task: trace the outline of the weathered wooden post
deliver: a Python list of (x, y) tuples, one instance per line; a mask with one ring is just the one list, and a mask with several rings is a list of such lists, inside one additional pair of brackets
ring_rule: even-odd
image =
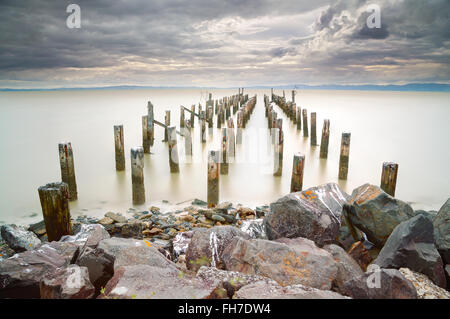
[(398, 164), (393, 162), (384, 162), (382, 167), (381, 184), (380, 186), (385, 192), (394, 197), (395, 195), (396, 184), (397, 178), (398, 168)]
[(339, 179), (347, 180), (348, 171), (349, 157), (349, 153), (350, 141), (351, 133), (342, 133), (341, 144), (340, 156), (339, 165)]
[(194, 117), (195, 109), (195, 105), (192, 105), (191, 108), (190, 120), (191, 122), (191, 126), (193, 129), (195, 125), (194, 124)]
[(182, 128), (186, 125), (184, 123), (185, 121), (184, 106), (180, 106), (180, 128)]
[(277, 119), (277, 123), (276, 127), (278, 132), (275, 134), (275, 148), (274, 146), (275, 152), (275, 169), (274, 176), (281, 176), (282, 174), (283, 160), (283, 152), (284, 136), (282, 128), (282, 119)]
[(201, 111), (200, 115), (201, 121), (201, 132), (200, 136), (201, 140), (201, 143), (206, 143), (206, 122), (205, 124), (206, 118), (205, 111)]
[(177, 144), (176, 127), (173, 126), (168, 128), (169, 148), (169, 161), (170, 171), (171, 173), (175, 173), (179, 172), (179, 164), (178, 149)]
[(131, 148), (131, 164), (132, 186), (132, 196), (134, 205), (140, 205), (145, 203), (145, 198), (144, 175), (143, 169), (144, 165), (144, 153), (142, 147)]
[(235, 139), (234, 126), (233, 119), (234, 118), (230, 117), (227, 122), (228, 127), (229, 145), (229, 153), (231, 157), (234, 157), (235, 155)]
[(307, 113), (307, 109), (303, 109), (302, 111), (303, 115), (303, 135), (304, 137), (308, 137), (308, 124)]
[(330, 120), (326, 119), (324, 121), (322, 132), (321, 142), (320, 149), (320, 158), (327, 158), (328, 153), (328, 149), (330, 128)]
[(316, 112), (311, 112), (311, 135), (310, 144), (311, 146), (315, 146), (317, 145), (317, 141), (316, 124)]
[[(272, 128), (277, 128), (277, 113), (274, 111), (272, 111), (272, 123), (271, 128), (274, 129)], [(276, 143), (275, 142), (275, 134), (272, 134), (272, 144)]]
[(149, 100), (148, 102), (148, 110), (147, 129), (147, 139), (150, 146), (153, 146), (154, 144), (154, 120), (153, 105)]
[(208, 156), (207, 187), (207, 199), (208, 207), (210, 208), (214, 207), (218, 204), (219, 200), (219, 178), (220, 162), (219, 157), (220, 151), (215, 151), (210, 151)]
[(296, 114), (296, 118), (297, 118), (296, 122), (297, 126), (296, 125), (297, 130), (301, 130), (301, 108), (299, 107), (297, 107)]
[(295, 153), (293, 159), (293, 165), (291, 181), (291, 186), (290, 190), (292, 194), (292, 192), (297, 192), (302, 191), (303, 179), (304, 172), (305, 156), (300, 154), (301, 153)]
[(59, 182), (57, 183), (50, 183), (38, 188), (38, 191), (41, 205), (47, 234), (49, 242), (54, 241), (59, 241), (62, 236), (67, 235), (72, 235), (71, 219), (69, 207), (69, 188), (67, 184), (63, 182)]
[(241, 110), (240, 109), (237, 113), (237, 121), (236, 140), (236, 144), (242, 144), (242, 139), (243, 121), (243, 115)]
[(185, 155), (188, 156), (192, 156), (192, 136), (190, 128), (190, 123), (189, 119), (186, 123), (185, 128), (184, 126), (183, 131), (185, 146)]
[[(165, 113), (165, 124), (168, 128), (170, 125), (170, 110), (166, 110)], [(166, 128), (164, 128), (164, 138), (163, 142), (168, 142), (168, 129)]]
[(123, 125), (115, 125), (114, 128), (115, 151), (115, 159), (116, 169), (117, 171), (121, 171), (125, 169), (125, 163), (124, 144)]
[(292, 102), (295, 103), (295, 90), (292, 90)]
[(77, 187), (75, 175), (74, 163), (72, 147), (70, 142), (66, 143), (59, 143), (59, 153), (61, 173), (61, 177), (62, 181), (68, 185), (69, 193), (69, 201), (77, 200)]
[(146, 115), (144, 116), (142, 116), (142, 140), (143, 138), (142, 144), (144, 153), (150, 153), (150, 142), (148, 139), (148, 116)]
[(222, 137), (221, 142), (222, 140), (221, 147), (221, 155), (220, 170), (220, 174), (225, 175), (229, 174), (228, 173), (228, 141), (227, 128), (222, 128)]
[(208, 128), (213, 128), (213, 106), (209, 106), (207, 109), (207, 114)]

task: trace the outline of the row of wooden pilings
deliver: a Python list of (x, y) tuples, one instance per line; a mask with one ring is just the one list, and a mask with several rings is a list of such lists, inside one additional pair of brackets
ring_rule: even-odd
[[(295, 98), (295, 91), (292, 91), (292, 101), (286, 101), (285, 92), (282, 97), (274, 94), (272, 88), (271, 93), (271, 99), (264, 94), (265, 114), (268, 120), (268, 126), (271, 131), (272, 137), (272, 142), (274, 145), (275, 163), (274, 176), (281, 176), (282, 168), (284, 135), (282, 129), (282, 119), (277, 119), (277, 114), (271, 102), (274, 102), (293, 123), (296, 127), (298, 131), (302, 130), (302, 121), (303, 123), (303, 137), (309, 137), (308, 126), (308, 114), (306, 109), (296, 105)], [(398, 169), (398, 164), (391, 162), (384, 162), (382, 166), (382, 170), (380, 187), (388, 194), (395, 197), (395, 192)], [(339, 171), (338, 178), (342, 180), (346, 180), (348, 175), (351, 133), (342, 132), (339, 162)], [(291, 180), (291, 192), (297, 192), (302, 190), (305, 161), (305, 156), (299, 153), (295, 153), (293, 159), (293, 166)], [(328, 156), (328, 150), (330, 130), (330, 119), (324, 119), (320, 148), (320, 158), (325, 160)], [(310, 117), (311, 121), (310, 126), (310, 145), (314, 147), (317, 146), (316, 120), (316, 112), (311, 112)]]
[[(214, 112), (216, 114), (219, 129), (226, 119), (227, 127), (222, 127), (222, 142), (220, 151), (210, 151), (208, 158), (208, 183), (207, 194), (209, 206), (214, 206), (218, 203), (219, 195), (219, 169), (221, 174), (228, 174), (228, 158), (231, 152), (234, 157), (234, 145), (242, 142), (242, 130), (246, 125), (256, 104), (256, 95), (249, 100), (248, 95), (243, 94), (244, 89), (239, 89), (239, 94), (213, 101), (211, 93), (205, 104), (206, 112), (202, 110), (201, 104), (198, 105), (198, 113), (195, 112), (195, 104), (190, 108), (190, 119), (186, 119), (184, 115), (185, 107), (180, 107), (180, 126), (183, 130), (183, 134), (177, 131), (175, 126), (170, 126), (170, 111), (166, 111), (164, 124), (154, 119), (153, 104), (148, 102), (147, 109), (148, 113), (142, 119), (143, 145), (130, 149), (132, 187), (133, 204), (138, 205), (145, 203), (144, 170), (144, 153), (150, 153), (150, 147), (154, 145), (154, 124), (164, 127), (164, 141), (169, 143), (169, 165), (171, 174), (179, 172), (177, 143), (176, 134), (182, 135), (187, 145), (187, 155), (192, 155), (192, 149), (191, 130), (194, 125), (194, 119), (196, 115), (201, 126), (201, 141), (205, 143), (205, 122), (212, 128)], [(69, 201), (77, 200), (78, 196), (72, 147), (71, 142), (58, 144), (62, 182), (49, 183), (38, 188), (39, 195), (49, 241), (59, 240), (62, 236), (72, 234)], [(116, 170), (121, 171), (125, 170), (124, 125), (114, 125), (115, 162)], [(237, 115), (237, 126), (235, 139), (233, 119), (231, 112)]]

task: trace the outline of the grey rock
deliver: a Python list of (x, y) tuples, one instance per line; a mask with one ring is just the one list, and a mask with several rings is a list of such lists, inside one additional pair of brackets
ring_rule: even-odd
[(41, 221), (33, 224), (32, 224), (29, 226), (28, 231), (32, 231), (34, 233), (39, 237), (45, 234), (46, 234), (46, 229), (44, 220)]
[(343, 296), (335, 292), (318, 289), (298, 284), (284, 287), (279, 285), (275, 282), (270, 282), (260, 281), (245, 286), (238, 290), (235, 294), (234, 298), (237, 299), (348, 299), (348, 297)]
[(204, 201), (199, 199), (194, 199), (191, 204), (193, 205), (202, 206), (207, 206), (207, 202)]
[(446, 202), (440, 209), (435, 218), (433, 222), (434, 228), (435, 243), (438, 250), (442, 256), (445, 264), (450, 264), (450, 197)]
[(110, 238), (109, 234), (103, 226), (99, 224), (82, 224), (80, 228), (76, 234), (71, 236), (67, 235), (62, 237), (59, 242), (71, 242), (80, 245), (86, 245), (87, 247), (94, 248), (98, 245), (100, 241), (106, 239)]
[(269, 239), (302, 237), (310, 239), (320, 246), (327, 244), (334, 243), (338, 235), (341, 224), (341, 219), (342, 207), (347, 201), (348, 195), (335, 183), (329, 183), (300, 192), (286, 195), (270, 205), (270, 211), (264, 219), (267, 235)]
[(341, 287), (340, 292), (355, 299), (416, 299), (417, 295), (416, 290), (412, 283), (403, 276), (399, 270), (395, 269), (374, 269), (374, 271), (367, 272), (360, 276), (347, 281), (343, 287)]
[(450, 292), (437, 286), (424, 275), (413, 271), (407, 268), (400, 268), (399, 270), (405, 278), (411, 282), (415, 288), (417, 293), (418, 299), (450, 299)]
[(22, 252), (28, 250), (33, 250), (41, 245), (41, 240), (32, 232), (26, 230), (22, 227), (12, 224), (10, 225), (4, 225), (0, 227), (0, 231), (3, 239), (8, 245), (12, 249), (17, 252)]
[(15, 251), (10, 248), (5, 242), (0, 239), (0, 262), (3, 260), (8, 258), (14, 255), (15, 253)]
[(190, 242), (186, 254), (186, 265), (188, 269), (196, 271), (202, 266), (211, 266), (219, 268), (223, 268), (223, 262), (221, 256), (224, 249), (231, 241), (235, 237), (249, 238), (249, 236), (236, 228), (232, 226), (217, 226), (207, 229), (196, 229)]
[(254, 238), (267, 239), (267, 236), (264, 223), (264, 221), (261, 217), (261, 219), (246, 220), (242, 221), (240, 228), (241, 231), (248, 234), (251, 238)]
[(40, 283), (40, 293), (41, 299), (88, 299), (94, 297), (95, 289), (89, 280), (88, 268), (84, 267), (80, 267), (77, 265), (70, 265), (67, 267), (58, 269), (54, 272), (45, 276)]
[(211, 219), (217, 221), (221, 222), (225, 222), (225, 218), (224, 218), (221, 216), (217, 214), (213, 214), (211, 217)]
[(127, 222), (127, 218), (119, 214), (117, 214), (113, 212), (108, 212), (103, 216), (110, 218), (116, 222), (119, 223), (125, 223)]
[(445, 288), (446, 282), (442, 260), (434, 245), (433, 225), (430, 219), (421, 214), (415, 217), (401, 223), (396, 227), (373, 263), (378, 265), (383, 268), (393, 268), (398, 269), (404, 267), (425, 274), (435, 283), (439, 286)]
[(325, 250), (317, 247), (313, 241), (303, 238), (289, 239), (285, 238), (274, 241), (270, 241), (261, 239), (255, 239), (247, 240), (241, 237), (235, 237), (225, 249), (222, 254), (222, 256), (226, 270), (233, 271), (237, 271), (245, 274), (266, 276), (274, 280), (280, 285), (285, 286), (300, 284), (316, 288), (327, 290), (331, 289), (333, 283), (337, 275), (338, 269), (337, 265), (331, 254)]
[(378, 248), (382, 248), (389, 236), (397, 225), (415, 216), (414, 212), (410, 205), (393, 197), (386, 193), (381, 188), (369, 184), (365, 184), (353, 190), (349, 203), (351, 205), (348, 217), (353, 225), (358, 228), (366, 234), (369, 241), (376, 245)]
[(173, 243), (173, 254), (175, 258), (176, 258), (181, 255), (186, 254), (188, 247), (193, 235), (193, 231), (190, 231), (186, 232), (178, 233), (173, 240), (172, 245)]

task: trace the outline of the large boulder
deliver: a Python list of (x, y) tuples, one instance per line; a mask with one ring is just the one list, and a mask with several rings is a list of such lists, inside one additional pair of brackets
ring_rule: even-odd
[(433, 225), (430, 219), (421, 214), (415, 217), (403, 222), (396, 227), (373, 263), (378, 265), (383, 268), (393, 268), (398, 269), (404, 267), (425, 274), (435, 283), (439, 286), (445, 288), (446, 286), (446, 280), (442, 260), (434, 244)]
[(329, 183), (300, 192), (292, 193), (281, 198), (270, 205), (270, 212), (264, 217), (264, 222), (268, 238), (272, 240), (279, 238), (292, 238), (301, 237), (310, 239), (320, 246), (336, 242), (341, 224), (341, 216), (343, 204), (347, 203), (348, 195), (335, 183)]
[(438, 250), (441, 254), (443, 259), (446, 264), (450, 264), (450, 197), (446, 202), (440, 209), (433, 222), (434, 228), (435, 243)]
[(210, 297), (214, 289), (201, 280), (196, 278), (190, 278), (184, 273), (172, 268), (165, 268), (146, 265), (135, 265), (133, 266), (125, 266), (120, 268), (115, 271), (114, 275), (105, 287), (104, 291), (98, 298), (141, 299), (202, 299)]
[(61, 237), (60, 242), (71, 242), (80, 245), (84, 245), (91, 248), (95, 248), (101, 240), (110, 238), (109, 234), (102, 225), (98, 224), (81, 224), (80, 228), (79, 228), (78, 232), (73, 235), (72, 236), (68, 235)]
[(42, 279), (40, 283), (40, 293), (41, 299), (85, 299), (92, 298), (94, 295), (95, 289), (89, 280), (88, 268), (84, 267), (80, 267), (77, 265), (70, 265), (67, 267), (58, 269), (53, 273), (49, 274)]
[(247, 239), (251, 238), (247, 234), (232, 226), (216, 226), (208, 229), (203, 228), (195, 230), (186, 252), (186, 265), (189, 270), (197, 271), (202, 266), (212, 266), (218, 268), (223, 268), (222, 253), (223, 251), (235, 237), (241, 237)]
[(383, 191), (380, 187), (369, 184), (365, 184), (353, 190), (349, 203), (351, 206), (348, 213), (348, 217), (353, 225), (358, 228), (366, 234), (369, 241), (379, 248), (382, 248), (388, 238), (396, 226), (402, 222), (407, 220), (415, 216), (414, 210), (408, 204), (393, 197)]
[(331, 254), (325, 250), (317, 247), (314, 242), (308, 239), (302, 238), (289, 239), (285, 238), (274, 241), (259, 239), (255, 239), (247, 240), (240, 237), (235, 237), (222, 253), (222, 257), (225, 265), (225, 269), (231, 271), (237, 271), (246, 274), (266, 276), (276, 281), (283, 286), (301, 284), (320, 289), (330, 290), (337, 275), (338, 269), (337, 265)]
[(413, 271), (407, 268), (400, 268), (399, 270), (405, 278), (409, 280), (414, 286), (416, 290), (419, 299), (450, 299), (450, 292), (437, 286), (432, 282), (428, 278), (428, 277), (422, 274)]
[(251, 238), (254, 238), (267, 239), (266, 231), (265, 230), (264, 219), (260, 218), (261, 219), (246, 220), (242, 221), (242, 224), (241, 224), (239, 229), (243, 232), (248, 234)]
[(327, 245), (322, 248), (330, 253), (333, 257), (337, 264), (338, 270), (336, 278), (333, 284), (335, 290), (339, 292), (339, 288), (343, 286), (346, 281), (351, 279), (355, 277), (362, 276), (363, 272), (361, 268), (355, 260), (343, 249), (337, 245), (331, 244), (332, 245)]
[(72, 262), (75, 255), (79, 248), (79, 246), (72, 243), (51, 242), (51, 243), (41, 245), (38, 249), (22, 252), (0, 262), (0, 298), (39, 298), (40, 294), (39, 283), (46, 275), (55, 272), (58, 268), (67, 266)]
[(381, 269), (375, 266), (373, 269), (359, 276), (349, 280), (341, 287), (340, 292), (355, 299), (416, 299), (417, 295), (416, 290), (412, 283), (403, 276), (399, 270), (395, 269)]
[(114, 237), (102, 240), (95, 249), (86, 249), (76, 262), (80, 266), (88, 267), (90, 280), (95, 287), (98, 293), (101, 288), (105, 286), (109, 279), (113, 276), (115, 269), (123, 266), (143, 264), (160, 267), (174, 267), (172, 263), (163, 256), (151, 243), (147, 241), (123, 238)]
[(1, 235), (3, 239), (8, 245), (12, 249), (17, 252), (22, 252), (28, 250), (33, 250), (41, 245), (41, 241), (33, 232), (29, 231), (22, 227), (12, 224), (10, 225), (2, 225), (0, 228)]
[(245, 286), (237, 291), (234, 296), (235, 299), (344, 299), (348, 298), (335, 292), (313, 288), (301, 285), (281, 286), (275, 282), (260, 281)]

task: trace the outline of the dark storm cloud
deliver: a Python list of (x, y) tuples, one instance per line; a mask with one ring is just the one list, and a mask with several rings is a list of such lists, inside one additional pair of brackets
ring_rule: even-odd
[[(2, 0), (0, 4), (0, 86), (54, 85), (93, 85), (125, 83), (156, 85), (216, 85), (288, 83), (309, 81), (313, 83), (346, 82), (370, 82), (432, 79), (439, 81), (449, 81), (450, 2), (446, 0), (425, 1), (411, 0), (394, 2), (385, 0), (375, 2), (362, 0), (331, 1), (225, 0), (136, 0), (122, 1), (100, 0), (47, 1), (39, 0), (18, 1)], [(66, 24), (66, 6), (74, 2), (81, 6), (81, 29), (67, 29)], [(370, 3), (380, 4), (382, 25), (381, 29), (369, 29), (365, 23), (368, 15), (364, 8)], [(239, 79), (237, 73), (246, 75)]]

